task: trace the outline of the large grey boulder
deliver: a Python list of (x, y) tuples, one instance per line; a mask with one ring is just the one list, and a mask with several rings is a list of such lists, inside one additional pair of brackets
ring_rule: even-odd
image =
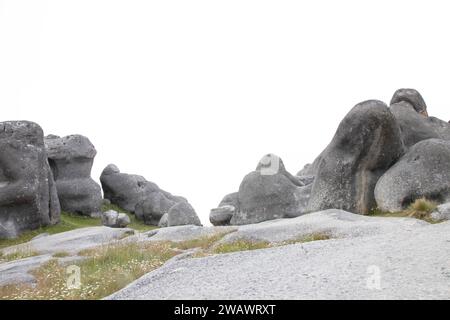
[(217, 208), (215, 208), (211, 209), (209, 217), (211, 223), (215, 226), (225, 226), (230, 224), (231, 219), (235, 213), (236, 209), (234, 206), (230, 205), (224, 205)]
[(56, 183), (58, 195), (62, 210), (85, 215), (89, 215), (97, 213), (101, 211), (102, 199), (101, 188), (91, 177), (91, 171), (94, 159), (97, 153), (95, 148), (88, 138), (81, 135), (70, 135), (62, 138), (52, 135), (45, 138), (45, 143), (49, 161)]
[(238, 192), (233, 192), (235, 193), (228, 194), (222, 199), (217, 208), (213, 208), (210, 212), (209, 219), (212, 224), (216, 226), (224, 226), (229, 225), (232, 217), (239, 207), (238, 200)]
[(167, 225), (168, 227), (184, 225), (196, 225), (200, 226), (202, 225), (198, 216), (193, 208), (188, 202), (183, 201), (176, 204), (169, 209), (167, 216)]
[(136, 204), (145, 199), (146, 195), (159, 189), (156, 185), (148, 181), (143, 177), (138, 175), (123, 173), (121, 173), (118, 167), (113, 164), (109, 164), (103, 171), (100, 178), (105, 198), (110, 200), (114, 204), (130, 212), (135, 212)]
[(398, 211), (404, 209), (417, 199), (422, 197), (442, 203), (450, 200), (450, 141), (435, 139), (428, 139), (415, 144), (401, 159), (380, 178), (375, 189), (375, 196), (379, 209), (386, 211)]
[[(104, 193), (104, 197), (120, 207), (130, 212), (135, 213), (136, 218), (143, 221), (146, 224), (157, 226), (166, 225), (166, 219), (160, 224), (162, 217), (169, 212), (171, 208), (181, 203), (187, 204), (178, 208), (191, 208), (185, 210), (186, 217), (176, 218), (173, 223), (178, 223), (185, 224), (183, 219), (193, 224), (200, 223), (195, 212), (186, 199), (182, 197), (174, 195), (158, 187), (155, 183), (148, 181), (142, 176), (131, 174), (121, 173), (117, 166), (110, 164), (103, 171), (100, 178)], [(193, 217), (197, 217), (196, 221)]]
[(161, 192), (156, 191), (150, 193), (146, 195), (144, 199), (136, 204), (135, 211), (136, 218), (143, 221), (145, 224), (154, 225), (158, 225), (163, 215), (168, 212), (171, 207), (178, 203), (178, 202), (168, 198)]
[(57, 223), (60, 218), (60, 206), (52, 173), (49, 166), (44, 145), (43, 130), (36, 123), (25, 121), (0, 122), (0, 238), (13, 238), (25, 231)]
[[(281, 159), (277, 155), (269, 154), (264, 156), (258, 164), (256, 170), (244, 177), (237, 194), (230, 194), (222, 201), (218, 208), (211, 211), (210, 220), (213, 223), (219, 225), (238, 225), (256, 223), (267, 220), (288, 217), (295, 217), (305, 213), (307, 201), (311, 188), (305, 185), (296, 177), (290, 174), (286, 169)], [(233, 206), (235, 211), (230, 218), (232, 208), (227, 206)]]
[(345, 117), (341, 122), (334, 137), (330, 143), (317, 159), (315, 177), (308, 206), (308, 212), (318, 211), (332, 208), (341, 209), (360, 214), (367, 214), (372, 208), (376, 207), (374, 192), (375, 185), (381, 175), (389, 169), (400, 157), (404, 153), (404, 149), (398, 124), (385, 103), (375, 100), (369, 100), (356, 105)]
[(391, 102), (390, 109), (399, 124), (403, 141), (406, 147), (409, 148), (420, 141), (432, 138), (450, 140), (450, 124), (435, 117), (428, 117), (427, 107), (422, 97), (419, 92), (413, 89), (400, 89), (395, 92)]

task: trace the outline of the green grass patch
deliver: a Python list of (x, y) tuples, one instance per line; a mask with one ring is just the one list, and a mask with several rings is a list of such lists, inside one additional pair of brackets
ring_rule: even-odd
[(102, 212), (105, 212), (109, 210), (113, 210), (120, 213), (124, 213), (128, 215), (130, 219), (130, 223), (127, 227), (135, 229), (135, 230), (143, 232), (151, 230), (158, 228), (159, 227), (144, 224), (143, 222), (137, 219), (135, 215), (123, 209), (116, 205), (112, 204), (107, 204), (109, 205), (102, 205), (102, 209), (101, 207)]
[(53, 257), (58, 258), (62, 258), (70, 256), (71, 255), (67, 252), (63, 251), (59, 252), (57, 252), (52, 255)]
[(145, 274), (159, 267), (169, 259), (179, 253), (167, 243), (148, 243), (141, 243), (113, 244), (83, 251), (83, 255), (88, 258), (75, 264), (80, 267), (81, 287), (71, 290), (67, 285), (68, 276), (66, 267), (61, 266), (55, 259), (32, 272), (36, 279), (36, 284), (32, 286), (26, 285), (12, 285), (0, 287), (0, 299), (65, 299), (69, 300), (76, 299), (88, 300), (93, 299), (100, 299), (121, 289), (131, 282)]
[(229, 243), (224, 243), (220, 244), (213, 248), (212, 252), (216, 254), (221, 254), (235, 252), (240, 251), (244, 251), (262, 249), (271, 247), (270, 243), (266, 241), (252, 241), (244, 239), (240, 239)]
[(305, 236), (302, 236), (296, 239), (286, 241), (282, 243), (282, 245), (291, 244), (301, 243), (305, 243), (315, 241), (328, 240), (332, 238), (329, 234), (324, 232), (319, 232), (321, 233), (315, 233), (309, 234)]

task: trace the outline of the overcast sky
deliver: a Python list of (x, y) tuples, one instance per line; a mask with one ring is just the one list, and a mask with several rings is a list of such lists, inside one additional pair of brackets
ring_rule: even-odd
[(394, 91), (402, 86), (419, 89), (427, 103), (429, 114), (449, 121), (450, 25), (448, 1), (233, 1), (169, 1), (62, 1), (0, 1), (0, 120), (30, 120), (39, 123), (47, 134), (65, 135), (78, 133), (88, 136), (98, 151), (92, 174), (96, 181), (106, 164), (114, 163), (124, 172), (141, 174), (167, 191), (187, 197), (197, 211), (203, 223), (208, 223), (209, 209), (216, 206), (225, 194), (237, 191), (243, 176), (253, 170), (262, 156), (270, 152), (280, 155), (289, 171), (295, 173), (314, 158), (330, 141), (340, 121), (356, 103), (369, 99), (379, 99), (388, 103)]

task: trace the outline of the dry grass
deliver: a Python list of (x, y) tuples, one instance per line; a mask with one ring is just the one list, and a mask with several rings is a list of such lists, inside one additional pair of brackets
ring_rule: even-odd
[(420, 198), (410, 205), (406, 211), (409, 217), (412, 217), (428, 221), (430, 218), (430, 214), (436, 209), (438, 204), (435, 202), (424, 198)]
[(332, 238), (330, 234), (323, 232), (319, 232), (321, 233), (314, 233), (304, 236), (300, 237), (296, 239), (286, 241), (281, 244), (285, 245), (288, 244), (305, 243), (315, 241), (328, 240)]
[(385, 212), (378, 209), (373, 210), (370, 215), (374, 216), (387, 217), (410, 217), (423, 220), (432, 223), (436, 223), (430, 218), (430, 214), (436, 209), (438, 205), (435, 201), (429, 200), (425, 198), (421, 198), (416, 200), (408, 206), (408, 208), (404, 210), (396, 212)]
[(167, 242), (172, 246), (170, 247), (176, 248), (182, 250), (187, 250), (191, 249), (198, 248), (202, 250), (209, 250), (215, 243), (221, 239), (227, 234), (230, 232), (223, 232), (225, 233), (220, 233), (213, 235), (205, 236), (195, 239), (177, 242), (173, 241)]
[(0, 252), (0, 263), (23, 259), (39, 255), (39, 253), (31, 249), (31, 248), (26, 247), (19, 250), (17, 250), (7, 254), (2, 254), (4, 253)]
[(146, 243), (133, 243), (109, 245), (87, 250), (81, 253), (88, 258), (76, 264), (80, 267), (81, 277), (81, 287), (77, 289), (69, 289), (67, 285), (68, 276), (66, 267), (62, 266), (54, 259), (32, 272), (37, 281), (35, 286), (8, 286), (0, 287), (0, 299), (100, 299), (117, 291), (136, 279), (160, 266), (178, 253), (168, 243)]
[(227, 243), (223, 243), (218, 245), (213, 248), (212, 253), (218, 254), (231, 253), (231, 252), (244, 251), (262, 249), (271, 247), (270, 243), (266, 241), (253, 241), (244, 239), (240, 239), (235, 241)]
[[(30, 299), (34, 300), (43, 299), (85, 300), (100, 299), (119, 290), (145, 274), (162, 266), (166, 261), (185, 250), (198, 249), (194, 257), (199, 257), (240, 251), (262, 249), (286, 244), (288, 243), (274, 244), (264, 241), (253, 241), (241, 239), (228, 243), (217, 244), (228, 232), (186, 241), (174, 242), (169, 241), (159, 242), (119, 242), (82, 251), (78, 254), (87, 258), (75, 263), (80, 269), (81, 285), (78, 289), (70, 289), (67, 284), (70, 274), (67, 273), (67, 266), (60, 265), (57, 258), (69, 256), (67, 252), (58, 252), (53, 255), (54, 259), (32, 272), (36, 279), (35, 285), (12, 285), (0, 287), (0, 299)], [(328, 235), (320, 234), (313, 234), (295, 240), (289, 243), (304, 242), (329, 239)]]

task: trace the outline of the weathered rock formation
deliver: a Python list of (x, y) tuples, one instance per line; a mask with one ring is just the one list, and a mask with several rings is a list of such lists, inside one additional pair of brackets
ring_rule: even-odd
[(61, 138), (53, 135), (45, 137), (45, 143), (48, 155), (48, 160), (50, 164), (56, 184), (58, 195), (62, 210), (85, 215), (91, 215), (100, 212), (102, 201), (101, 187), (91, 178), (91, 171), (96, 151), (89, 139), (80, 135), (72, 135)]
[(404, 209), (417, 199), (424, 197), (442, 203), (450, 200), (450, 141), (435, 139), (428, 139), (415, 144), (401, 159), (380, 178), (375, 189), (375, 196), (378, 206), (381, 210), (394, 212)]
[(409, 148), (418, 142), (427, 139), (434, 138), (446, 140), (450, 140), (450, 124), (435, 117), (428, 117), (427, 107), (420, 93), (413, 89), (400, 89), (395, 92), (391, 102), (390, 109), (400, 126), (402, 139), (406, 147)]
[(185, 201), (181, 201), (170, 208), (167, 214), (167, 226), (169, 227), (173, 226), (188, 225), (196, 225), (201, 226), (201, 223), (194, 209), (189, 203)]
[(305, 213), (310, 188), (296, 177), (292, 175), (286, 170), (282, 161), (278, 156), (272, 154), (268, 154), (261, 159), (255, 171), (251, 172), (243, 179), (238, 192), (226, 196), (219, 205), (219, 207), (211, 210), (210, 217), (210, 221), (215, 225), (237, 225), (261, 222), (262, 221), (287, 217), (295, 217)]
[(404, 152), (404, 149), (398, 125), (394, 117), (384, 102), (373, 100), (369, 100), (356, 105), (341, 122), (333, 139), (318, 159), (317, 170), (312, 189), (308, 207), (309, 212), (318, 211), (331, 208), (341, 209), (356, 213), (365, 214), (376, 206), (374, 194), (374, 189), (379, 177), (391, 167)]
[[(194, 210), (189, 204), (185, 198), (179, 196), (175, 196), (159, 188), (155, 183), (148, 181), (142, 176), (131, 174), (121, 173), (117, 166), (110, 164), (103, 171), (100, 178), (104, 193), (104, 197), (120, 207), (130, 212), (135, 213), (136, 218), (150, 225), (170, 226), (184, 224), (201, 224)], [(171, 208), (174, 208), (172, 218), (170, 216)]]
[(12, 238), (18, 236), (21, 232), (57, 223), (60, 217), (60, 208), (53, 176), (48, 163), (44, 143), (43, 132), (39, 125), (26, 121), (0, 122), (0, 238)]

